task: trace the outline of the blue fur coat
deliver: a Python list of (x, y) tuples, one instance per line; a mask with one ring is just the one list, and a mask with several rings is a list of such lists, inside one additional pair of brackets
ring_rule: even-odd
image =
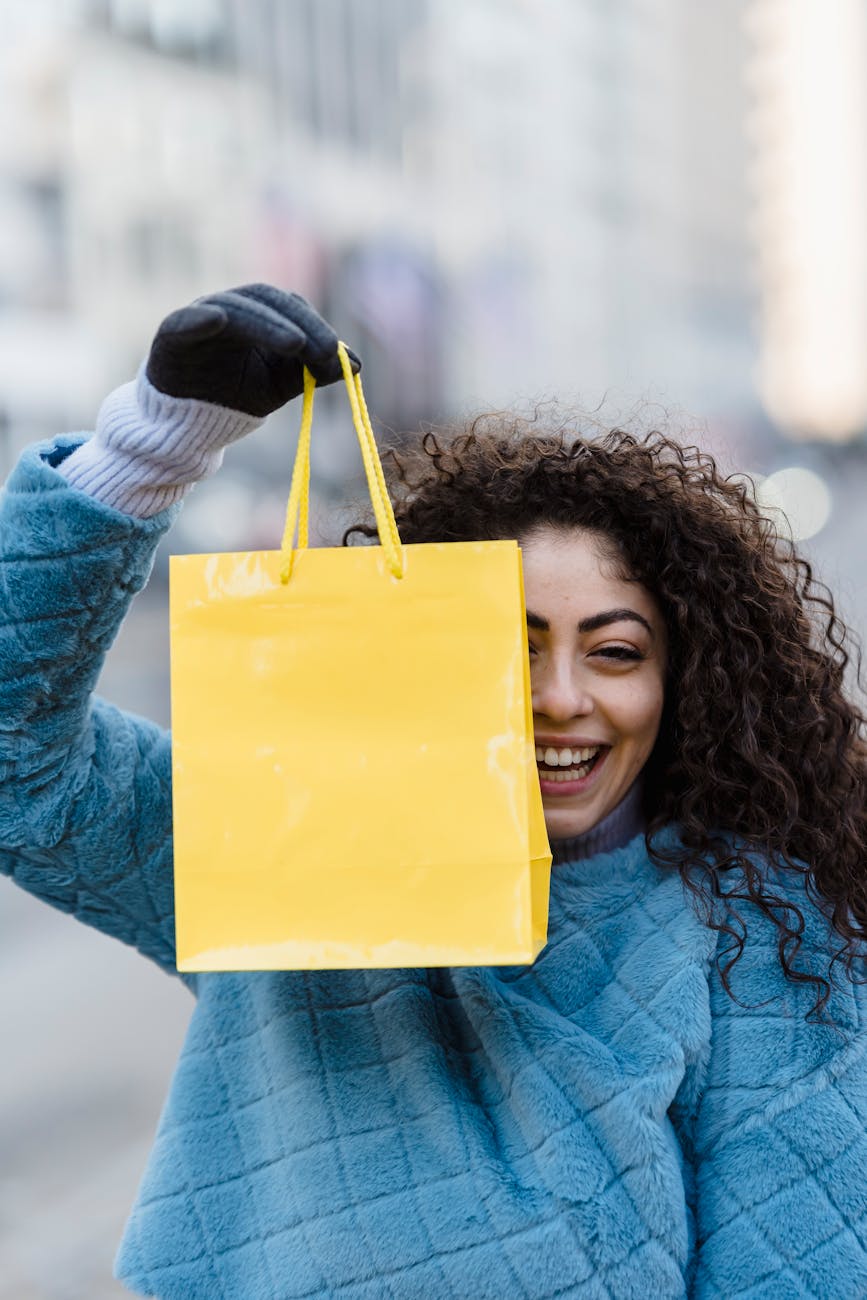
[[(117, 1262), (117, 1273), (132, 1291), (166, 1300), (385, 1300), (551, 1300), (555, 1297), (760, 1299), (867, 1297), (867, 995), (842, 980), (828, 1006), (837, 1028), (804, 1022), (815, 991), (782, 978), (773, 926), (750, 913), (747, 950), (732, 974), (737, 1003), (723, 991), (714, 963), (717, 935), (699, 921), (676, 875), (656, 870), (640, 836), (622, 849), (553, 869), (549, 944), (531, 968), (215, 974), (186, 977), (198, 1003)], [(0, 505), (0, 865), (18, 884), (174, 970), (169, 736), (91, 696), (100, 665), (132, 595), (143, 585), (170, 512), (140, 523), (72, 489), (53, 467), (78, 440), (61, 439), (24, 454)], [(827, 970), (828, 931), (797, 880), (780, 881), (809, 918), (800, 960)]]

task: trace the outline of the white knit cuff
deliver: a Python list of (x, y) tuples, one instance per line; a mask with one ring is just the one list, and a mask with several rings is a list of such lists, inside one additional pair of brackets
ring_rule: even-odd
[(58, 469), (71, 485), (124, 513), (145, 520), (178, 501), (196, 481), (214, 473), (221, 464), (225, 447), (263, 424), (263, 419), (198, 399), (173, 397), (159, 391), (148, 381), (143, 364), (135, 381), (115, 389), (104, 401), (98, 415), (95, 434), (58, 465)]

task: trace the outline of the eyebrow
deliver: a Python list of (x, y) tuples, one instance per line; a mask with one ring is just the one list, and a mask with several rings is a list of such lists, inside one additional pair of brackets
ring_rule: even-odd
[[(577, 629), (580, 633), (591, 632), (609, 624), (622, 621), (634, 621), (644, 626), (652, 636), (653, 630), (648, 620), (634, 610), (627, 608), (618, 608), (599, 612), (582, 620), (577, 624)], [(532, 628), (544, 631), (550, 631), (550, 626), (548, 620), (528, 610), (526, 614), (527, 625)]]

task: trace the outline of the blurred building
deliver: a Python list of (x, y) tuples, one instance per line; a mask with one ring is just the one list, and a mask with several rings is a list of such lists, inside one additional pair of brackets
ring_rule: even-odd
[[(490, 405), (552, 393), (585, 397), (595, 405), (610, 387), (626, 402), (649, 392), (703, 412), (755, 412), (752, 273), (748, 250), (741, 4), (707, 10), (682, 1), (606, 6), (551, 0), (540, 6), (523, 0), (414, 0), (353, 4), (346, 0), (259, 0), (241, 41), (244, 64), (269, 86), (281, 130), (284, 167), (273, 169), (290, 212), (311, 214), (327, 242), (359, 246), (367, 295), (386, 300), (373, 332), (385, 336), (388, 312), (418, 304), (436, 321), (444, 392), (428, 405), (448, 413), (470, 402)], [(392, 333), (406, 342), (418, 331), (398, 327)], [(333, 309), (341, 315), (340, 274)]]
[(762, 301), (761, 390), (770, 413), (787, 433), (799, 439), (844, 441), (867, 431), (867, 197), (867, 13), (860, 0), (839, 0), (832, 6), (819, 6), (811, 0), (752, 0), (748, 8), (750, 117), (756, 214), (755, 231)]
[(184, 6), (117, 0), (107, 3), (41, 3), (24, 16), (0, 55), (0, 93), (9, 107), (1, 145), (3, 252), (0, 271), (0, 400), (19, 442), (64, 427), (89, 427), (102, 394), (133, 373), (156, 323), (169, 308), (215, 284), (230, 282), (244, 272), (248, 244), (242, 234), (252, 226), (255, 158), (248, 146), (261, 135), (263, 100), (254, 87), (238, 78), (232, 65), (232, 44), (224, 6), (203, 0)]
[[(439, 246), (460, 302), (461, 335), (453, 348), (453, 369), (475, 397), (556, 394), (576, 395), (595, 406), (610, 389), (616, 405), (647, 395), (706, 413), (752, 410), (751, 339), (752, 300), (743, 199), (743, 95), (737, 71), (742, 48), (737, 6), (699, 7), (684, 3), (600, 5), (553, 0), (545, 5), (482, 3), (466, 6), (440, 0), (427, 56), (436, 105), (429, 163), (437, 177)], [(453, 196), (467, 194), (473, 201), (456, 205)]]
[[(429, 129), (433, 107), (418, 71), (420, 51), (429, 37), (431, 0), (380, 0), (360, 5), (349, 0), (251, 0), (235, 10), (239, 69), (268, 97), (267, 178), (262, 191), (262, 223), (266, 237), (258, 252), (262, 276), (293, 286), (316, 301), (363, 356), (368, 401), (384, 426), (400, 432), (444, 410), (441, 358), (444, 290), (434, 239), (436, 177), (411, 166), (412, 140)], [(352, 437), (343, 441), (347, 464), (355, 465), (357, 455)], [(331, 472), (346, 473), (339, 456)], [(330, 468), (320, 462), (320, 476)]]
[[(102, 392), (132, 373), (161, 314), (198, 293), (250, 278), (269, 278), (309, 293), (365, 352), (371, 405), (386, 426), (399, 431), (474, 404), (487, 406), (555, 394), (597, 405), (608, 391), (618, 406), (647, 395), (703, 415), (748, 420), (755, 411), (751, 277), (746, 224), (742, 4), (700, 8), (682, 0), (612, 6), (515, 0), (210, 0), (41, 0), (23, 13), (1, 59), (0, 90), (18, 129), (5, 132), (0, 159), (5, 250), (0, 266), (0, 399), (18, 441), (61, 424), (88, 425)], [(346, 436), (330, 457), (314, 456), (314, 474), (332, 490), (354, 462), (354, 443)]]

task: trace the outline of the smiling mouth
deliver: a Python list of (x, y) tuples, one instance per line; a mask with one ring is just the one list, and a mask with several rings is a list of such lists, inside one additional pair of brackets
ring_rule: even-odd
[(571, 766), (549, 765), (543, 760), (537, 760), (537, 764), (540, 780), (550, 783), (566, 785), (586, 780), (604, 759), (611, 746), (600, 746), (592, 756), (585, 760)]

